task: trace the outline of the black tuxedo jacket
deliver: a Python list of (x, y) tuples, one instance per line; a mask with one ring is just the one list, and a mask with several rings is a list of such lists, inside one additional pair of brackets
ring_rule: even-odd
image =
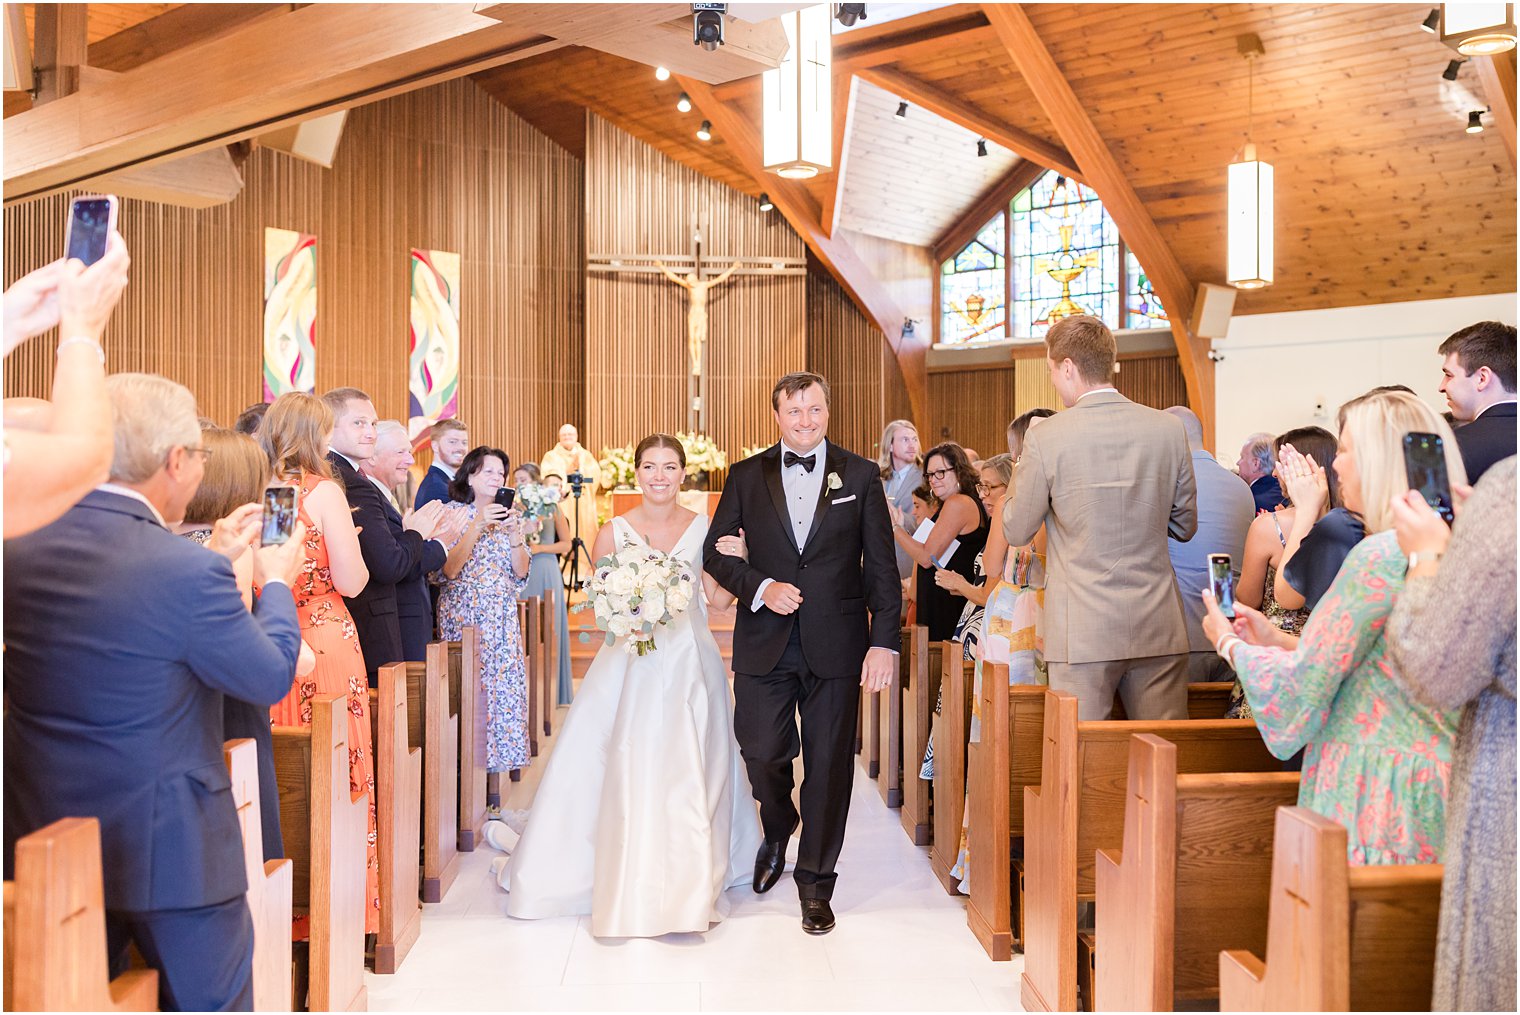
[(359, 537), (362, 556), (369, 571), (369, 582), (357, 597), (345, 599), (356, 627), (365, 663), (373, 687), (380, 666), (407, 659), (398, 604), (398, 585), (419, 580), (429, 571), (441, 566), (446, 555), (437, 541), (424, 541), (419, 534), (403, 529), (401, 516), (377, 487), (337, 453), (328, 454), (338, 479), (343, 483), (356, 526), (362, 527)]
[[(734, 672), (759, 676), (771, 672), (779, 662), (795, 625), (799, 625), (804, 655), (812, 672), (823, 678), (858, 678), (868, 646), (898, 650), (901, 596), (891, 524), (878, 466), (831, 443), (825, 443), (824, 482), (804, 550), (797, 551), (782, 484), (780, 444), (732, 466), (704, 545), (704, 569), (739, 599), (734, 639)], [(795, 615), (781, 616), (762, 606), (758, 613), (750, 608), (761, 585), (768, 578), (798, 586), (804, 601)], [(744, 529), (749, 561), (724, 555), (715, 550), (716, 540)], [(840, 477), (840, 488), (829, 490), (829, 474)]]
[(1455, 430), (1455, 436), (1468, 476), (1468, 484), (1473, 485), (1494, 464), (1517, 453), (1517, 427), (1516, 402), (1493, 405), (1476, 419)]

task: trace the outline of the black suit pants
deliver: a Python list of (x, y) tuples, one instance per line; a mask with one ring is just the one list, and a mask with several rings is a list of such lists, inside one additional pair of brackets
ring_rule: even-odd
[(251, 1011), (253, 1007), (252, 961), (254, 940), (253, 927), (245, 896), (240, 895), (227, 902), (191, 909), (132, 912), (108, 910), (106, 916), (107, 943), (113, 977), (127, 969), (127, 942), (135, 943), (148, 966), (159, 972), (160, 1008), (164, 1011)]
[[(801, 645), (799, 627), (794, 624), (789, 642), (774, 671), (763, 675), (735, 674), (735, 732), (759, 810), (764, 837), (769, 842), (785, 841), (796, 826), (799, 815), (792, 802), (793, 762), (801, 751), (804, 768), (801, 799), (802, 835), (794, 877), (801, 898), (831, 899), (837, 876), (834, 869), (843, 843), (853, 779), (853, 745), (860, 690), (854, 679), (822, 679), (809, 669)], [(800, 737), (796, 719), (801, 716)]]

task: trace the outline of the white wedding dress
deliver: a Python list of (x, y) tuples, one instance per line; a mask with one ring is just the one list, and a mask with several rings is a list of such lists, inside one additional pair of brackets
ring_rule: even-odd
[[(704, 932), (728, 913), (726, 887), (750, 883), (761, 838), (756, 808), (732, 729), (733, 708), (724, 661), (709, 629), (705, 600), (697, 594), (685, 613), (655, 633), (656, 649), (643, 656), (626, 653), (622, 640), (598, 651), (560, 731), (520, 839), (498, 878), (509, 893), (507, 912), (511, 917), (531, 919), (588, 914), (596, 937), (645, 937), (682, 932)], [(698, 514), (672, 550), (700, 572), (708, 518)], [(647, 545), (623, 518), (613, 518), (616, 546)]]

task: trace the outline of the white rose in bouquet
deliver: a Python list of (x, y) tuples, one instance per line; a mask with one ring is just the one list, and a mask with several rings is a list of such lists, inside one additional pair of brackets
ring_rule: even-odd
[(619, 569), (614, 571), (603, 584), (608, 594), (617, 597), (627, 597), (632, 595), (637, 587), (636, 577), (628, 569)]
[(640, 611), (644, 616), (658, 617), (664, 614), (669, 604), (665, 592), (658, 587), (642, 592), (640, 602)]

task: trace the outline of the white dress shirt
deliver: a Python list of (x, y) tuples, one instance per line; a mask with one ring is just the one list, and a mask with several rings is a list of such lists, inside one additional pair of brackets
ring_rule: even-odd
[[(795, 543), (800, 553), (804, 548), (812, 525), (827, 472), (826, 462), (828, 445), (826, 439), (805, 456), (781, 442), (781, 451), (783, 463), (787, 452), (815, 459), (814, 468), (809, 472), (799, 463), (788, 467), (783, 464), (781, 471), (782, 485)], [(764, 606), (763, 593), (775, 580), (767, 578), (761, 584), (752, 605), (752, 612), (757, 612)]]
[(380, 480), (373, 476), (360, 472), (373, 484), (378, 488), (390, 503), (399, 513), (403, 513), (392, 490)]
[(1093, 389), (1084, 393), (1078, 397), (1077, 402), (1084, 398), (1094, 394), (1111, 392), (1118, 393), (1116, 388), (1112, 386), (1107, 386)]

